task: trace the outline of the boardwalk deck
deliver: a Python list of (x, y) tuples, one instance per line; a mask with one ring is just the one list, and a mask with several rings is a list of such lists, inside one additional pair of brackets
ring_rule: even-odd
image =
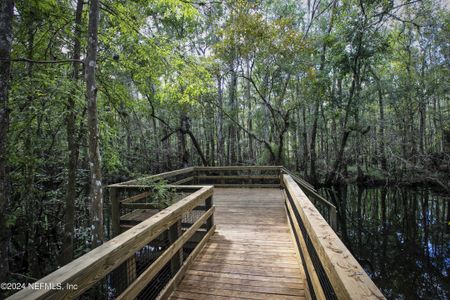
[(214, 195), (216, 232), (198, 256), (171, 297), (171, 299), (299, 299), (305, 298), (305, 277), (297, 256), (288, 226), (281, 190), (265, 188), (260, 189), (228, 188), (215, 188)]

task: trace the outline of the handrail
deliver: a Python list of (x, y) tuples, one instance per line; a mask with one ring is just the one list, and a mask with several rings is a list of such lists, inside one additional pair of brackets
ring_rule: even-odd
[(284, 174), (282, 178), (288, 198), (286, 200), (286, 205), (288, 212), (289, 219), (293, 227), (292, 229), (295, 233), (298, 247), (303, 259), (303, 263), (306, 270), (309, 287), (319, 299), (323, 298), (332, 299), (386, 299), (353, 256), (302, 190), (290, 175)]
[[(210, 208), (183, 234), (176, 236), (171, 245), (155, 262), (151, 264), (143, 274), (146, 283), (172, 258), (203, 223), (207, 220), (208, 232), (214, 231), (213, 218), (214, 208), (212, 204), (213, 186), (204, 186), (181, 200), (98, 247), (36, 282), (37, 285), (54, 286), (60, 286), (65, 287), (67, 283), (78, 288), (76, 289), (36, 289), (26, 288), (12, 295), (9, 299), (59, 299), (74, 298), (80, 295), (102, 279), (108, 274), (132, 257), (140, 250), (175, 224), (181, 224), (182, 215), (191, 211), (203, 202), (207, 203), (206, 208)], [(143, 285), (135, 281), (132, 289), (133, 295), (139, 292)], [(139, 277), (135, 280), (144, 280)]]
[(220, 170), (224, 171), (235, 170), (278, 170), (283, 167), (281, 166), (248, 166), (242, 165), (244, 166), (195, 166), (194, 169), (195, 171)]
[[(112, 210), (113, 228), (113, 233), (117, 235), (120, 231), (118, 223), (119, 218), (117, 214), (119, 206), (132, 208), (145, 207), (142, 205), (130, 205), (129, 203), (146, 197), (150, 195), (147, 191), (119, 201), (115, 200), (115, 188), (140, 188), (145, 189), (151, 187), (146, 184), (142, 184), (142, 181), (156, 179), (166, 179), (181, 175), (187, 175), (189, 176), (170, 183), (172, 187), (189, 182), (203, 184), (211, 184), (220, 187), (279, 187), (282, 182), (280, 175), (285, 174), (289, 174), (312, 200), (323, 205), (326, 210), (324, 214), (331, 227), (337, 231), (337, 210), (335, 205), (327, 200), (317, 192), (311, 184), (294, 174), (283, 166), (266, 166), (196, 166), (148, 176), (125, 182), (110, 185)], [(207, 174), (214, 171), (215, 175)], [(243, 172), (248, 171), (249, 173), (240, 173), (239, 171)], [(229, 171), (233, 175), (227, 175)]]
[(143, 177), (119, 183), (109, 185), (108, 187), (115, 187), (134, 186), (138, 186), (141, 184), (135, 184), (145, 180), (166, 179), (175, 176), (192, 172), (194, 171), (195, 167), (187, 167), (189, 168), (185, 168), (167, 172), (157, 174)]
[(287, 169), (283, 167), (281, 170), (281, 173), (285, 173), (289, 175), (300, 187), (303, 191), (315, 200), (319, 201), (327, 207), (328, 207), (328, 219), (329, 225), (334, 229), (332, 230), (337, 230), (337, 211), (336, 206), (327, 200), (316, 191), (309, 183), (297, 176)]
[(281, 166), (215, 166), (211, 167), (194, 167), (194, 181), (203, 184), (213, 184), (217, 187), (258, 187), (262, 188), (266, 187), (271, 188), (275, 188), (280, 187), (280, 181), (279, 177)]

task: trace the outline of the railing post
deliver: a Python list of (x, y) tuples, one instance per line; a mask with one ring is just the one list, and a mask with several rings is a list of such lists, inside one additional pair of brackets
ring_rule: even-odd
[[(177, 241), (178, 239), (182, 234), (182, 227), (181, 220), (179, 220), (173, 224), (169, 229), (168, 234), (169, 244), (171, 245)], [(183, 248), (181, 247), (177, 252), (171, 259), (171, 271), (172, 275), (176, 274), (180, 268), (183, 262)]]
[[(208, 232), (214, 225), (214, 214), (213, 214), (207, 219), (206, 224), (206, 225)], [(213, 196), (210, 196), (210, 197), (206, 199), (205, 204), (205, 211), (208, 211), (212, 206), (213, 208)]]
[(330, 225), (335, 232), (337, 231), (337, 212), (335, 207), (329, 207), (329, 211)]
[(110, 193), (111, 213), (112, 232), (112, 236), (114, 237), (120, 234), (120, 203), (118, 197), (118, 188), (114, 187), (110, 187)]
[(220, 182), (221, 184), (225, 184), (224, 173), (224, 171), (220, 171), (220, 173), (219, 173), (221, 177)]

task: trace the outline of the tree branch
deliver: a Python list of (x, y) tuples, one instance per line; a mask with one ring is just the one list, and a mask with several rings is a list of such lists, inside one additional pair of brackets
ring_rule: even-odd
[(39, 64), (52, 64), (71, 63), (76, 62), (84, 64), (84, 61), (82, 60), (73, 59), (57, 60), (34, 60), (26, 58), (13, 58), (8, 60), (2, 59), (0, 59), (2, 61), (19, 62), (23, 62)]

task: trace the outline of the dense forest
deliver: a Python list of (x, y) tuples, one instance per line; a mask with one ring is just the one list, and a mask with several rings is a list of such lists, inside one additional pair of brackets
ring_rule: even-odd
[(194, 165), (284, 165), (318, 187), (352, 182), (366, 185), (385, 184), (411, 184), (434, 185), (448, 192), (450, 129), (449, 65), (450, 61), (450, 14), (448, 4), (439, 0), (258, 0), (219, 1), (209, 0), (1, 0), (0, 5), (0, 282), (32, 280), (43, 276), (100, 244), (105, 239), (103, 209), (108, 204), (104, 185), (136, 177)]

